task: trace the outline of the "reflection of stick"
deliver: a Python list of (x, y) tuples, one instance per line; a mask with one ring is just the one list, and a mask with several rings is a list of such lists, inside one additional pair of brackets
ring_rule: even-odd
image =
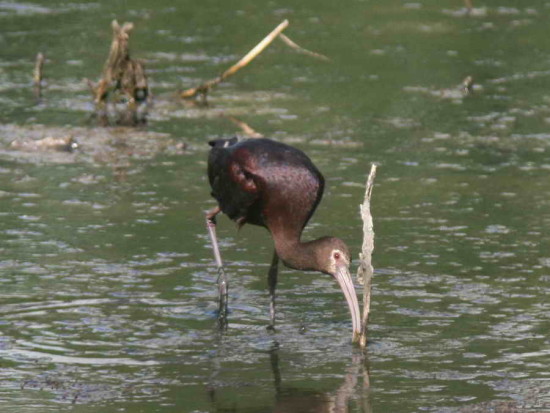
[(206, 95), (210, 89), (220, 83), (227, 78), (235, 73), (240, 69), (244, 67), (248, 64), (268, 46), (289, 24), (288, 20), (285, 20), (280, 24), (259, 43), (252, 49), (239, 61), (224, 72), (218, 77), (212, 80), (206, 82), (194, 88), (188, 89), (181, 93), (181, 98), (190, 98), (194, 97), (198, 94)]
[(336, 391), (328, 404), (328, 409), (322, 411), (328, 411), (336, 413), (342, 413), (347, 412), (351, 397), (355, 394), (359, 375), (362, 364), (361, 355), (355, 354), (352, 357), (352, 362), (345, 375), (344, 381)]
[(42, 53), (38, 53), (36, 57), (36, 61), (33, 73), (34, 89), (35, 97), (40, 100), (42, 93), (42, 86), (43, 72), (44, 56)]
[(362, 251), (360, 254), (360, 264), (358, 270), (358, 277), (363, 280), (363, 309), (361, 333), (359, 340), (360, 347), (365, 348), (367, 343), (367, 334), (368, 320), (370, 308), (373, 272), (372, 259), (372, 252), (374, 248), (374, 240), (373, 221), (370, 209), (370, 202), (377, 166), (373, 163), (367, 181), (364, 202), (360, 207), (361, 217), (363, 221), (363, 231), (364, 235), (362, 247)]
[(265, 136), (255, 130), (246, 123), (243, 121), (235, 117), (231, 116), (227, 116), (228, 119), (233, 123), (239, 127), (245, 135), (251, 138), (262, 138)]
[(298, 52), (318, 59), (326, 61), (330, 61), (330, 59), (326, 56), (306, 49), (300, 46), (293, 41), (288, 37), (284, 34), (282, 32), (279, 36), (279, 37), (284, 43)]

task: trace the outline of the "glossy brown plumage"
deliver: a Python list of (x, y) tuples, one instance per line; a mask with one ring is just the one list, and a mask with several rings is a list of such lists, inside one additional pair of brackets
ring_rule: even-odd
[(324, 178), (311, 161), (304, 153), (290, 146), (267, 139), (253, 139), (240, 142), (234, 139), (213, 141), (208, 164), (208, 173), (213, 196), (224, 213), (241, 225), (247, 223), (266, 227), (274, 237), (281, 236), (289, 240), (299, 240), (301, 233), (322, 197), (324, 185)]
[(348, 269), (350, 261), (349, 250), (344, 242), (335, 237), (325, 237), (309, 242), (301, 242), (302, 231), (314, 212), (322, 197), (325, 179), (309, 158), (302, 151), (287, 145), (267, 139), (250, 139), (239, 142), (234, 138), (227, 140), (217, 140), (209, 142), (212, 147), (208, 161), (208, 175), (213, 197), (218, 201), (219, 208), (212, 211), (208, 216), (218, 267), (222, 267), (214, 230), (215, 216), (220, 210), (240, 225), (247, 223), (265, 227), (270, 231), (275, 245), (274, 259), (270, 273), (270, 290), (272, 298), (272, 323), (274, 316), (274, 295), (277, 273), (277, 262), (279, 257), (288, 267), (301, 270), (312, 270), (331, 274), (338, 280), (348, 301), (354, 324), (354, 332), (358, 331), (358, 308), (357, 301)]

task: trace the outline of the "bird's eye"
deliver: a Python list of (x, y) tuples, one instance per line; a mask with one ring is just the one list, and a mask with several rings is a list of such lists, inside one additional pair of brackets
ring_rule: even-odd
[(341, 256), (340, 253), (336, 252), (336, 254), (335, 252), (333, 256), (336, 260), (340, 259)]

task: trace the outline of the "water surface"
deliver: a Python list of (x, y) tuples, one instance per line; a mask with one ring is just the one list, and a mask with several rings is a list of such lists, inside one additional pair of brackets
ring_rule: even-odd
[[(479, 0), (468, 17), (461, 1), (356, 1), (180, 2), (33, 1), (29, 3), (0, 0), (0, 410), (24, 412), (127, 412), (482, 411), (504, 406), (526, 411), (550, 411), (549, 331), (550, 251), (550, 68), (549, 7), (546, 1)], [(266, 231), (248, 226), (238, 232), (228, 219), (220, 219), (219, 236), (231, 279), (229, 331), (221, 335), (216, 329), (216, 275), (202, 214), (213, 205), (205, 175), (208, 140), (242, 133), (231, 117), (238, 118), (266, 136), (295, 145), (308, 153), (327, 178), (326, 195), (304, 236), (308, 239), (327, 234), (343, 237), (357, 255), (362, 239), (358, 208), (371, 161), (380, 163), (372, 204), (376, 229), (375, 273), (369, 349), (365, 358), (350, 343), (351, 322), (338, 286), (328, 276), (283, 269), (278, 286), (278, 326), (275, 334), (266, 330), (269, 300), (265, 280), (273, 246)], [(155, 97), (146, 128), (98, 128), (89, 117), (93, 107), (84, 78), (98, 79), (109, 46), (111, 19), (135, 22), (131, 46), (133, 56), (144, 60)], [(314, 60), (275, 42), (255, 62), (212, 92), (207, 109), (181, 103), (174, 93), (219, 74), (286, 17), (291, 22), (286, 34), (301, 45), (331, 57), (331, 63)], [(19, 138), (37, 139), (70, 134), (80, 145), (73, 153), (13, 151), (9, 142)], [(31, 75), (36, 52), (46, 54), (44, 99), (37, 104), (32, 95)], [(459, 85), (468, 76), (475, 78), (472, 92), (465, 96)]]

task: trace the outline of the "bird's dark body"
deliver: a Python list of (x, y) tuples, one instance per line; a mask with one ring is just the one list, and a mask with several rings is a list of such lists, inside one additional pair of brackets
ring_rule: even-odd
[(239, 142), (235, 139), (210, 141), (212, 147), (208, 161), (208, 174), (213, 196), (218, 202), (223, 212), (241, 225), (247, 223), (266, 227), (272, 232), (277, 231), (297, 240), (321, 199), (324, 187), (324, 178), (312, 162), (302, 151), (287, 145), (267, 139), (251, 139)]

